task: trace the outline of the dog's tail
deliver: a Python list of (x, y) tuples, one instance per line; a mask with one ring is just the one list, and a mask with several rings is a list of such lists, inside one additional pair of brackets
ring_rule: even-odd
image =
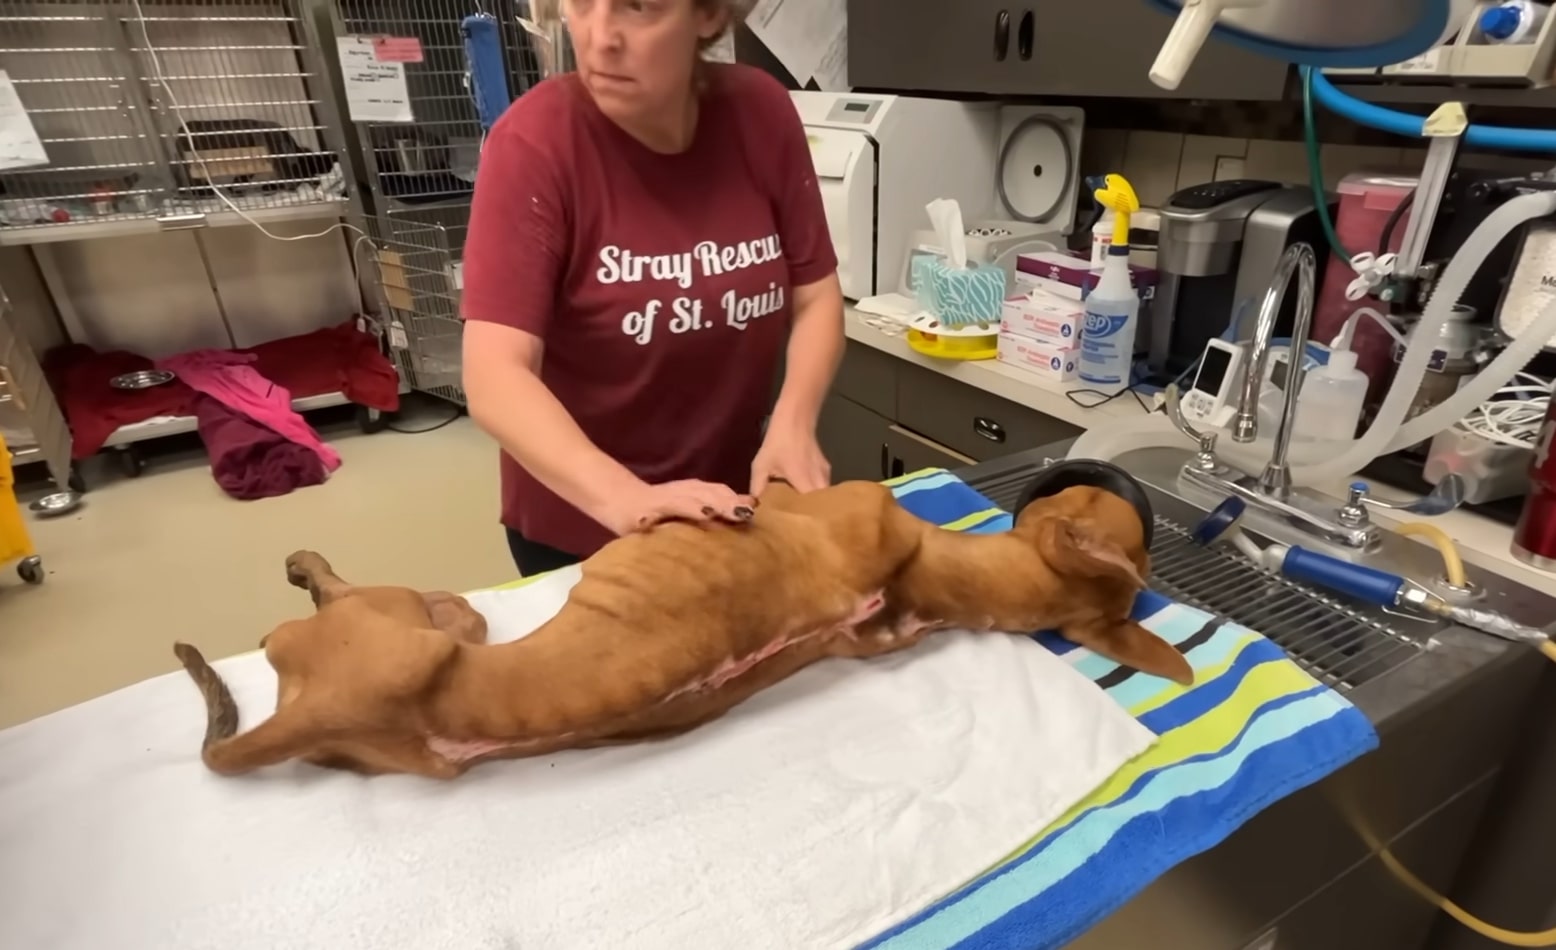
[(226, 684), (195, 647), (186, 643), (178, 642), (174, 644), (174, 653), (201, 693), (205, 701), (207, 712), (207, 728), (202, 744), (202, 752), (207, 753), (213, 745), (236, 734), (239, 722), (239, 713), (232, 695)]
[(242, 735), (237, 734), (239, 716), (236, 704), (228, 687), (195, 647), (184, 643), (175, 643), (173, 651), (204, 697), (207, 709), (207, 726), (201, 749), (203, 764), (220, 775), (238, 775), (263, 766), (276, 764), (299, 755), (306, 747), (312, 734), (305, 717), (281, 711)]

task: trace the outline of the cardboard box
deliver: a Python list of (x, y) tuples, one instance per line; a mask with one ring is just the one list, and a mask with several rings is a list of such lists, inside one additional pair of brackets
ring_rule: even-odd
[(1067, 300), (1041, 293), (1035, 293), (1029, 297), (1023, 296), (1007, 300), (1002, 311), (1001, 330), (1061, 349), (1072, 349), (1079, 346), (1084, 317), (1084, 307), (1079, 301)]
[[(1079, 290), (1083, 297), (1096, 283), (1097, 278), (1091, 271), (1090, 258), (1063, 252), (1037, 252), (1017, 255), (1015, 281), (1017, 287), (1031, 289), (1036, 281), (1048, 281), (1071, 289), (1067, 291), (1059, 291), (1045, 286), (1041, 288), (1065, 297)], [(1152, 300), (1157, 282), (1157, 272), (1152, 269), (1130, 264), (1131, 283), (1143, 301)]]
[(1080, 351), (1075, 349), (1061, 349), (1015, 334), (1003, 331), (999, 334), (997, 346), (997, 357), (999, 361), (1030, 373), (1041, 380), (1050, 383), (1068, 383), (1078, 378)]

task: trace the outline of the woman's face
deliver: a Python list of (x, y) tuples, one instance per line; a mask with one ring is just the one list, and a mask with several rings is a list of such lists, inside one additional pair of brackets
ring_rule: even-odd
[(722, 25), (723, 14), (713, 5), (691, 0), (565, 0), (567, 23), (574, 47), (578, 73), (602, 111), (613, 118), (633, 119), (677, 101), (689, 91), (700, 41), (715, 36)]

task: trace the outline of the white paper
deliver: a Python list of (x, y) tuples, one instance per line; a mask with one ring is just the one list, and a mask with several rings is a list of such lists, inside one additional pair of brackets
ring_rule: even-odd
[[(745, 23), (801, 85), (817, 75), (818, 70), (839, 38), (846, 45), (846, 0), (758, 0)], [(846, 50), (844, 56), (846, 74)]]
[(930, 202), (926, 207), (931, 223), (941, 246), (945, 249), (947, 263), (954, 269), (965, 269), (967, 265), (966, 235), (961, 210), (958, 202), (952, 199), (937, 199)]
[(0, 70), (0, 169), (16, 169), (48, 164), (49, 160), (45, 148), (32, 123), (9, 76), (4, 70)]
[(704, 60), (712, 62), (735, 63), (736, 57), (733, 29), (726, 31), (711, 45), (702, 54)]
[(821, 91), (834, 92), (847, 92), (852, 88), (848, 81), (847, 25), (846, 20), (835, 35), (817, 67), (813, 77)]
[(350, 118), (358, 122), (408, 123), (414, 121), (403, 63), (378, 61), (374, 53), (372, 38), (363, 36), (342, 36), (337, 39), (344, 90)]

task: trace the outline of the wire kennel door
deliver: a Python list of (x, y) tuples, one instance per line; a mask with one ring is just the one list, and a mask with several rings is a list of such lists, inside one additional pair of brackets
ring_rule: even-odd
[(378, 216), (366, 218), (372, 250), (372, 274), (380, 308), (380, 329), (402, 379), (410, 388), (465, 406), (466, 397), (461, 384), (463, 324), (459, 316), (461, 266), (452, 255), (449, 231), (438, 224), (423, 225), (401, 219)]
[(304, 0), (224, 0), (218, 3), (158, 3), (145, 0), (0, 0), (0, 69), (7, 71), (48, 155), (48, 164), (0, 172), (0, 241), (20, 243), (122, 234), (158, 228), (242, 223), (240, 212), (261, 221), (343, 215), (347, 196), (342, 129), (330, 103), (316, 36), (304, 19)]
[(461, 24), (466, 16), (489, 11), (500, 24), (509, 95), (515, 100), (541, 81), (541, 61), (535, 39), (522, 29), (517, 17), (530, 15), (526, 0), (335, 0), (336, 29), (342, 35), (384, 36), (419, 40), (423, 60), (403, 65), (414, 123), (358, 123), (361, 164), (371, 192), (372, 213), (380, 217), (386, 236), (405, 223), (407, 240), (414, 244), (422, 239), (421, 229), (441, 226), (447, 233), (449, 249), (457, 261), (462, 254), (483, 134), (469, 87)]

